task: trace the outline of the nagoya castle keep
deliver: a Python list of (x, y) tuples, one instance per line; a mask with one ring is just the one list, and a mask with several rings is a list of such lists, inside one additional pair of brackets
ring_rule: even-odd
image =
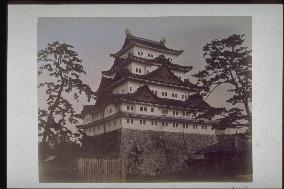
[[(84, 122), (76, 128), (84, 130), (89, 140), (88, 144), (90, 151), (96, 155), (111, 157), (124, 157), (127, 164), (127, 170), (129, 174), (157, 174), (160, 172), (174, 172), (182, 168), (187, 158), (188, 153), (208, 146), (218, 142), (213, 125), (216, 124), (216, 120), (195, 120), (191, 112), (196, 111), (204, 112), (214, 108), (205, 102), (200, 94), (202, 89), (198, 86), (190, 82), (189, 77), (192, 66), (187, 66), (179, 65), (176, 61), (176, 57), (182, 55), (183, 50), (172, 49), (166, 46), (166, 39), (162, 38), (159, 42), (139, 37), (132, 35), (130, 31), (126, 29), (125, 36), (125, 41), (120, 50), (110, 56), (114, 58), (114, 62), (111, 68), (106, 71), (102, 71), (102, 76), (99, 88), (96, 90), (97, 99), (95, 105), (85, 105), (81, 113)], [(141, 161), (137, 164), (134, 155), (141, 156)]]

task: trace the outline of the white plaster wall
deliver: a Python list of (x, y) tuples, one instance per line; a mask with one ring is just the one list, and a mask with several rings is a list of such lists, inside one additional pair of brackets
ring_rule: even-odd
[[(117, 118), (107, 122), (94, 126), (84, 129), (86, 133), (88, 136), (92, 136), (102, 134), (105, 132), (108, 132), (122, 128), (134, 129), (141, 130), (166, 131), (164, 132), (180, 132), (198, 134), (214, 135), (216, 130), (212, 129), (212, 125), (210, 125), (206, 124), (207, 128), (203, 127), (203, 130), (202, 128), (203, 124), (199, 124), (187, 123), (188, 127), (189, 128), (183, 128), (183, 123), (181, 122), (175, 121), (177, 122), (168, 121), (160, 121), (152, 119), (143, 118)], [(140, 124), (140, 120), (144, 120), (146, 124)], [(178, 126), (176, 127), (173, 126), (173, 123), (178, 123)], [(157, 125), (153, 124), (152, 126), (152, 121), (156, 121)], [(193, 125), (197, 125), (197, 129), (195, 128), (194, 130)], [(127, 123), (127, 119), (129, 119), (129, 123)], [(133, 123), (131, 123), (131, 119), (133, 120)], [(162, 123), (163, 123), (164, 122), (164, 127)], [(105, 129), (104, 131), (104, 127), (105, 125)]]
[(174, 70), (172, 70), (173, 73), (183, 81), (185, 80), (183, 79), (189, 79), (190, 77), (191, 76), (187, 73), (185, 73), (180, 71)]
[(121, 124), (120, 120), (122, 120), (119, 118), (114, 119), (109, 121), (95, 126), (96, 125), (87, 128), (85, 129), (84, 130), (88, 136), (92, 136), (102, 134), (105, 132), (108, 132), (119, 129), (121, 128)]
[[(148, 85), (151, 90), (157, 91), (157, 96), (162, 97), (160, 98), (165, 98), (179, 100), (185, 100), (185, 94), (188, 98), (188, 96), (196, 93), (192, 92), (188, 92), (187, 89), (179, 89), (172, 87), (166, 87), (158, 85), (152, 84), (150, 84)], [(162, 92), (167, 92), (167, 96), (162, 96)], [(177, 94), (177, 98), (173, 97), (172, 98), (172, 93)], [(184, 98), (182, 98), (182, 95), (184, 95)]]
[(103, 118), (104, 116), (104, 110), (101, 111), (103, 112), (99, 112), (95, 114), (94, 113), (93, 120), (98, 120)]
[[(111, 124), (107, 124), (106, 128), (106, 132), (108, 132), (122, 128), (121, 127), (121, 120), (122, 119), (118, 118), (113, 120), (112, 119)], [(113, 122), (114, 120), (115, 122), (116, 123)]]
[[(189, 124), (188, 128), (183, 128), (183, 124), (182, 123), (178, 123), (178, 127), (173, 127), (173, 122), (166, 122), (168, 123), (167, 127), (165, 121), (164, 122), (164, 126), (162, 126), (162, 121), (157, 121), (157, 125), (152, 125), (152, 121), (154, 120), (146, 119), (132, 118), (133, 119), (133, 123), (129, 122), (130, 123), (127, 123), (127, 119), (129, 119), (130, 121), (131, 118), (122, 118), (122, 128), (125, 128), (137, 130), (149, 130), (156, 131), (175, 132), (180, 132), (197, 134), (214, 135), (215, 135), (215, 130), (212, 129), (212, 126), (208, 125), (207, 124), (207, 129), (202, 129), (201, 125), (198, 126), (197, 129), (193, 129), (193, 124)], [(140, 120), (144, 120), (146, 121), (145, 124), (140, 124)]]
[[(187, 118), (187, 116), (183, 116), (182, 112), (184, 111), (169, 108), (165, 107), (159, 107), (154, 105), (142, 104), (123, 103), (122, 105), (121, 103), (121, 111), (129, 113), (135, 113), (141, 115), (161, 116), (164, 115), (162, 110), (168, 110), (168, 114), (164, 116), (170, 117), (174, 117)], [(178, 115), (173, 115), (173, 110), (178, 111)], [(127, 110), (127, 106), (131, 107), (132, 106), (133, 108), (133, 112), (130, 107), (130, 110)], [(151, 108), (155, 109), (153, 110), (155, 111), (151, 112)], [(140, 111), (141, 106), (143, 109), (143, 111)], [(144, 109), (146, 106), (147, 111), (144, 111)]]
[(247, 131), (249, 129), (246, 127), (237, 127), (235, 128), (226, 128), (224, 133), (229, 135), (239, 133), (243, 133)]
[(114, 88), (112, 90), (113, 93), (116, 94), (125, 94), (129, 92), (129, 86), (128, 82), (124, 82)]
[[(104, 111), (105, 113), (104, 112), (105, 117), (111, 116), (112, 115), (116, 113), (118, 112), (116, 111), (118, 111), (116, 106), (112, 104), (106, 106)], [(110, 111), (111, 109), (111, 113)]]
[(143, 123), (141, 126), (140, 121), (140, 120), (144, 120), (142, 119), (133, 119), (133, 124), (131, 123), (127, 123), (127, 119), (131, 119), (129, 118), (122, 118), (122, 128), (125, 128), (137, 130), (146, 130), (161, 131), (161, 126), (157, 123), (156, 127), (155, 125), (151, 125), (151, 121), (149, 120), (147, 120), (143, 119), (146, 121), (145, 126)]
[[(160, 51), (147, 48), (138, 46), (134, 46), (130, 51), (131, 51), (135, 54), (134, 55), (139, 57), (152, 59), (158, 57), (160, 55), (164, 55), (166, 59), (167, 58), (171, 58), (172, 60), (172, 62), (174, 62), (176, 57), (178, 56), (172, 54)], [(152, 58), (148, 57), (148, 53), (152, 54), (153, 56)], [(138, 52), (138, 51), (142, 51), (143, 53), (143, 55), (139, 55)]]
[[(145, 75), (146, 74), (148, 69), (147, 70), (148, 66), (145, 64), (143, 64), (132, 61), (130, 64), (131, 64), (131, 69), (130, 71), (135, 74), (141, 75)], [(137, 71), (141, 70), (141, 73)], [(139, 70), (136, 70), (137, 69)]]
[(93, 116), (90, 114), (86, 114), (84, 118), (83, 119), (83, 123), (85, 124), (90, 122), (93, 121)]
[[(196, 93), (194, 92), (188, 92), (187, 89), (179, 89), (172, 87), (168, 87), (162, 86), (158, 84), (148, 84), (149, 88), (153, 91), (157, 91), (157, 96), (163, 98), (173, 99), (178, 100), (186, 100), (186, 98), (184, 98), (194, 94)], [(132, 87), (131, 93), (133, 93), (142, 85), (137, 82), (132, 81), (128, 81), (126, 82), (125, 82), (112, 89), (112, 92), (115, 94), (125, 94), (130, 92), (130, 87)], [(167, 96), (162, 96), (162, 92), (167, 92)], [(177, 94), (177, 99), (176, 97), (172, 97), (172, 93)], [(183, 94), (183, 99), (182, 97)]]
[[(157, 69), (158, 67), (159, 66), (144, 64), (133, 61), (128, 65), (129, 72), (130, 71), (132, 73), (140, 75), (144, 75), (153, 71)], [(139, 73), (139, 68), (140, 70), (141, 68), (141, 73)], [(138, 70), (136, 70), (137, 68)]]
[[(134, 108), (134, 109), (137, 114), (144, 115), (153, 115), (151, 116), (156, 115), (160, 115), (159, 112), (158, 107), (152, 105), (136, 104)], [(151, 112), (151, 108), (154, 108), (154, 112)], [(143, 111), (140, 111), (141, 106), (143, 109)], [(144, 108), (148, 109), (146, 110), (148, 111), (144, 111)]]
[[(131, 113), (136, 113), (136, 106), (135, 108), (136, 104), (128, 103), (121, 103), (120, 106), (120, 110), (124, 112)], [(127, 110), (127, 106), (129, 106), (129, 110)], [(131, 110), (131, 107), (133, 107), (133, 110)]]

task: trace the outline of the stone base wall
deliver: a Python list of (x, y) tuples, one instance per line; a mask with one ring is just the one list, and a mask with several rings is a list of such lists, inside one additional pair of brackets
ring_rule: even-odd
[(96, 157), (105, 158), (112, 158), (123, 157), (127, 168), (127, 175), (151, 175), (177, 172), (181, 170), (185, 167), (185, 160), (187, 160), (187, 151), (192, 152), (218, 142), (216, 135), (209, 135), (181, 133), (154, 131), (147, 130), (147, 131), (128, 129), (124, 128), (96, 136), (91, 137), (87, 145), (89, 153)]
[[(122, 129), (121, 145), (120, 150), (121, 155), (125, 158), (126, 163), (128, 167), (128, 174), (132, 174), (153, 175), (161, 173), (170, 173), (177, 172), (181, 170), (185, 167), (185, 161), (187, 158), (187, 150), (190, 152), (206, 147), (212, 144), (217, 143), (217, 139), (216, 135), (187, 134), (179, 133), (168, 132), (152, 131), (146, 131), (126, 129)], [(136, 172), (132, 170), (134, 166), (136, 168)], [(134, 150), (136, 146), (140, 150)], [(137, 151), (141, 152), (143, 153), (137, 153)], [(138, 160), (140, 162), (134, 162)]]

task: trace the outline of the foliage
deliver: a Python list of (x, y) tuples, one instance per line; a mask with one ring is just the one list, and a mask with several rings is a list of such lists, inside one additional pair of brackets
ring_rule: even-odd
[(42, 65), (38, 68), (38, 75), (42, 75), (44, 71), (47, 73), (51, 81), (42, 82), (37, 86), (40, 88), (46, 88), (47, 100), (47, 110), (40, 109), (38, 110), (39, 120), (39, 130), (43, 130), (43, 141), (60, 141), (62, 140), (66, 142), (72, 133), (64, 126), (68, 123), (74, 124), (78, 123), (72, 104), (66, 99), (65, 94), (73, 94), (74, 99), (78, 101), (79, 95), (83, 93), (88, 97), (88, 101), (90, 101), (94, 94), (89, 86), (83, 83), (80, 77), (86, 73), (83, 68), (82, 61), (76, 52), (72, 50), (73, 46), (63, 43), (59, 43), (58, 41), (50, 44), (45, 48), (38, 51), (38, 63)]
[(129, 161), (127, 168), (128, 172), (135, 175), (136, 174), (138, 174), (141, 166), (144, 160), (143, 155), (143, 150), (142, 146), (135, 143), (132, 147), (128, 155), (128, 163)]
[(225, 119), (228, 121), (236, 121), (246, 119), (251, 126), (251, 114), (248, 103), (251, 101), (252, 81), (251, 71), (252, 67), (252, 63), (251, 50), (248, 50), (248, 48), (243, 46), (244, 40), (244, 34), (240, 35), (234, 34), (227, 38), (219, 40), (216, 39), (206, 44), (203, 48), (205, 61), (206, 65), (205, 68), (194, 75), (198, 80), (198, 82), (204, 89), (205, 94), (207, 94), (207, 98), (219, 85), (227, 84), (231, 86), (231, 87), (228, 91), (232, 93), (232, 97), (231, 97), (225, 101), (234, 105), (239, 104), (243, 104), (245, 108), (245, 112), (241, 109), (235, 107), (226, 111), (216, 112), (208, 112), (213, 115), (223, 113), (225, 113)]

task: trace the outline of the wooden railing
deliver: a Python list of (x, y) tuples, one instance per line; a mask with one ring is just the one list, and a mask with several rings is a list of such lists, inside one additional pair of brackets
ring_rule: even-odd
[(85, 158), (78, 158), (77, 161), (78, 174), (79, 178), (82, 182), (125, 182), (126, 180), (126, 172), (123, 159), (119, 158), (115, 159), (105, 159)]

